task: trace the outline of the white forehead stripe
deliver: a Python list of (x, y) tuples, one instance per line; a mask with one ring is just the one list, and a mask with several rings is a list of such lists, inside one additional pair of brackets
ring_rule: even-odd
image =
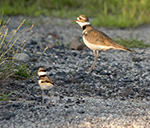
[(40, 76), (48, 74), (45, 72), (38, 72), (39, 77)]
[[(80, 16), (81, 19), (85, 20), (87, 18)], [(80, 20), (78, 16), (77, 19), (78, 20)]]
[(83, 23), (79, 21), (75, 21), (82, 27), (86, 25), (90, 25), (90, 22), (83, 22)]
[(85, 17), (81, 16), (79, 16), (81, 17), (79, 18), (86, 19)]

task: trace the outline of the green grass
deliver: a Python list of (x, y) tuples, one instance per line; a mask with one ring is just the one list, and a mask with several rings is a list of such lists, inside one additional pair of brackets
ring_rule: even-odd
[(30, 77), (29, 70), (28, 72), (28, 67), (24, 64), (22, 64), (16, 67), (15, 75), (19, 78), (26, 77)]
[(30, 73), (31, 75), (31, 73), (28, 67), (24, 64), (19, 64), (19, 65), (13, 62), (13, 60), (6, 60), (8, 61), (4, 63), (6, 64), (0, 65), (1, 70), (0, 68), (0, 79), (2, 83), (1, 84), (5, 81), (9, 79), (10, 78), (19, 80), (20, 79), (24, 79), (31, 76)]
[(8, 94), (2, 94), (2, 96), (0, 96), (0, 101), (5, 101), (10, 99), (6, 98), (12, 94), (10, 93)]
[(75, 19), (78, 15), (82, 14), (95, 19), (91, 22), (95, 25), (100, 26), (114, 26), (123, 28), (126, 27), (134, 27), (145, 24), (149, 24), (150, 22), (150, 4), (149, 0), (87, 0), (83, 1), (79, 0), (0, 0), (0, 12), (4, 12), (5, 15), (20, 15), (37, 16), (42, 15), (49, 16), (66, 17), (71, 19)]
[(117, 43), (129, 48), (143, 48), (150, 47), (150, 44), (145, 44), (143, 40), (129, 39), (121, 39), (123, 38), (114, 40), (116, 43), (117, 41)]

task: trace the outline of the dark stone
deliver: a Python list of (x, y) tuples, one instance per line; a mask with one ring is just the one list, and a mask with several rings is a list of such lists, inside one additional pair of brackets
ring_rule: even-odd
[(84, 114), (86, 112), (82, 110), (77, 112), (80, 114)]
[(36, 101), (39, 102), (43, 101), (42, 100), (42, 97), (36, 97)]
[(77, 56), (77, 53), (76, 52), (72, 52), (73, 57), (74, 56)]
[(72, 103), (73, 102), (70, 98), (69, 100), (68, 98), (67, 103)]
[(134, 62), (139, 62), (143, 60), (144, 59), (138, 58), (133, 57), (132, 60)]
[(70, 107), (66, 105), (63, 107), (68, 108)]
[(81, 103), (79, 99), (77, 99), (76, 104), (80, 104)]
[(13, 117), (15, 117), (15, 114), (11, 112), (0, 112), (0, 121), (5, 120), (9, 120)]
[(125, 101), (125, 98), (123, 97), (121, 98), (120, 99), (120, 100)]
[(31, 45), (37, 45), (38, 42), (34, 40), (31, 40)]

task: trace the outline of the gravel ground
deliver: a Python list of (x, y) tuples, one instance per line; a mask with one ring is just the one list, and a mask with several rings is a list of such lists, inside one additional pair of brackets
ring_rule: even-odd
[[(9, 98), (12, 100), (0, 102), (0, 127), (5, 128), (11, 127), (12, 128), (38, 127), (43, 128), (47, 127), (54, 128), (58, 127), (71, 128), (79, 127), (80, 128), (97, 128), (101, 127), (108, 128), (149, 128), (150, 124), (150, 52), (150, 48), (140, 49), (135, 48), (136, 54), (117, 50), (110, 50), (106, 52), (101, 52), (97, 61), (96, 70), (90, 73), (87, 73), (88, 68), (90, 67), (94, 59), (92, 51), (88, 49), (79, 51), (75, 50), (70, 50), (65, 46), (77, 36), (81, 36), (81, 28), (75, 24), (71, 24), (70, 20), (66, 19), (50, 18), (41, 17), (39, 18), (28, 18), (28, 24), (32, 21), (37, 23), (32, 32), (28, 33), (24, 32), (28, 27), (27, 22), (19, 31), (20, 37), (15, 48), (20, 48), (20, 43), (26, 40), (26, 45), (23, 52), (28, 54), (30, 58), (29, 61), (25, 62), (33, 72), (38, 70), (39, 67), (45, 67), (47, 70), (49, 75), (54, 82), (55, 86), (51, 92), (53, 93), (52, 102), (54, 103), (49, 104), (49, 99), (48, 95), (45, 95), (45, 104), (41, 105), (41, 91), (37, 81), (37, 76), (33, 76), (32, 78), (23, 80), (15, 80), (11, 79), (2, 85), (0, 92), (6, 93), (13, 92)], [(150, 26), (140, 27), (132, 30), (126, 29), (114, 29), (98, 28), (112, 37), (118, 37), (129, 38), (131, 37), (145, 40), (145, 43), (150, 43)], [(9, 29), (9, 34), (13, 33), (13, 31), (24, 17), (20, 16), (21, 17), (11, 17), (11, 21), (8, 25)], [(44, 49), (52, 43), (58, 44), (52, 48), (47, 49), (45, 53), (41, 56), (40, 56)]]

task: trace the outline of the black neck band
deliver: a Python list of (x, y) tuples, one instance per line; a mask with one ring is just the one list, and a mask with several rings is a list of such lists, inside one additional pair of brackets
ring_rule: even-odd
[(87, 29), (86, 28), (86, 25), (82, 27), (83, 30)]
[(47, 76), (45, 75), (40, 75), (39, 78)]
[(87, 26), (92, 26), (90, 25), (86, 25), (81, 28), (84, 30), (85, 30)]

